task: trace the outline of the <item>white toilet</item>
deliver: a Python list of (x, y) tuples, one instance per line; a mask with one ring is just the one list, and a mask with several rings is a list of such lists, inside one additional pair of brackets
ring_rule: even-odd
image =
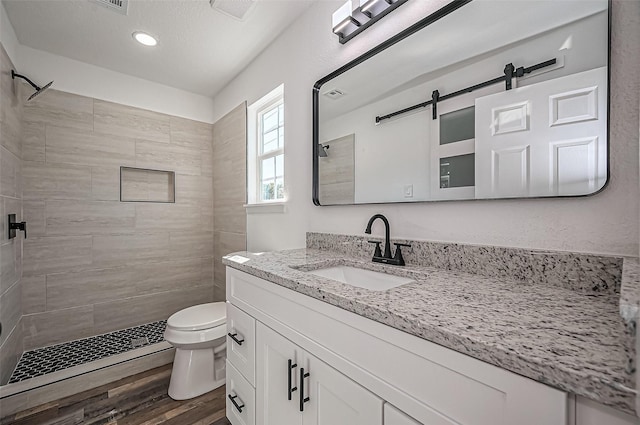
[(177, 400), (184, 400), (199, 396), (221, 386), (225, 383), (226, 344), (226, 306), (224, 302), (217, 302), (193, 306), (177, 312), (168, 319), (164, 337), (176, 350), (168, 393), (171, 398)]

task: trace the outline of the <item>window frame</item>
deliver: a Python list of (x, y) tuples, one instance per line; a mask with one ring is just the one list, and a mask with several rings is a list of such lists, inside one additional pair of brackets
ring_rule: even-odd
[[(264, 153), (263, 151), (264, 145), (264, 138), (263, 119), (264, 115), (282, 105), (282, 114), (284, 115), (284, 99), (281, 95), (267, 103), (256, 111), (257, 130), (256, 141), (256, 159), (255, 163), (256, 171), (256, 201), (260, 203), (283, 202), (285, 198), (284, 191), (284, 182), (285, 178), (284, 165), (284, 135), (283, 137), (282, 146)], [(277, 188), (276, 183), (278, 180), (277, 169), (274, 165), (274, 199), (264, 199), (262, 187), (263, 183), (262, 176), (262, 164), (264, 160), (274, 158), (283, 154), (283, 168), (281, 177), (283, 182), (283, 196), (280, 198), (277, 197)], [(277, 129), (284, 131), (284, 116), (282, 118), (282, 127), (278, 124)], [(278, 110), (278, 115), (281, 113)]]
[[(286, 143), (286, 136), (282, 135), (282, 146), (263, 154), (263, 124), (262, 119), (265, 114), (282, 104), (282, 126), (277, 125), (283, 133), (286, 127), (284, 93), (284, 85), (282, 84), (247, 107), (247, 199), (246, 207), (274, 205), (283, 205), (288, 201), (285, 147)], [(276, 157), (283, 154), (282, 180), (283, 184), (282, 198), (264, 199), (262, 188), (262, 160)], [(280, 176), (274, 175), (274, 184)], [(277, 196), (277, 192), (274, 186), (274, 195)]]

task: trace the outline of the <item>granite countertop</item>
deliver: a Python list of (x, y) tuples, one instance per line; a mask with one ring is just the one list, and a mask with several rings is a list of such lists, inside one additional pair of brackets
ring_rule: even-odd
[[(635, 388), (634, 365), (628, 360), (635, 357), (635, 328), (621, 317), (623, 307), (620, 294), (607, 292), (601, 293), (581, 292), (561, 286), (533, 283), (424, 266), (395, 267), (374, 263), (367, 259), (316, 249), (299, 249), (254, 255), (245, 251), (224, 257), (224, 264), (368, 318), (562, 390), (580, 395), (635, 415)], [(310, 270), (340, 264), (381, 271), (411, 277), (415, 282), (385, 291), (374, 291), (356, 287), (306, 273)], [(631, 291), (628, 302), (638, 304), (638, 292)], [(242, 263), (232, 260), (235, 254), (250, 259)]]

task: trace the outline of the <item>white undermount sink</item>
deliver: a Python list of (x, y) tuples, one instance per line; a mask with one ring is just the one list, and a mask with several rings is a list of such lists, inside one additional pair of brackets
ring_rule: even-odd
[(413, 279), (374, 271), (345, 266), (335, 266), (309, 271), (308, 273), (318, 276), (338, 281), (350, 285), (376, 291), (383, 291), (406, 284), (415, 282)]

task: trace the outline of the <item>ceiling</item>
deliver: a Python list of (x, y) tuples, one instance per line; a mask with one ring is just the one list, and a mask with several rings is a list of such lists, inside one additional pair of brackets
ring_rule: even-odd
[[(313, 0), (258, 0), (242, 22), (211, 8), (208, 0), (129, 0), (128, 15), (124, 16), (89, 0), (2, 0), (20, 43), (30, 47), (206, 96), (212, 97), (246, 66), (294, 20), (306, 10)], [(145, 47), (132, 40), (133, 31), (145, 31), (157, 37), (160, 43), (154, 48)]]

